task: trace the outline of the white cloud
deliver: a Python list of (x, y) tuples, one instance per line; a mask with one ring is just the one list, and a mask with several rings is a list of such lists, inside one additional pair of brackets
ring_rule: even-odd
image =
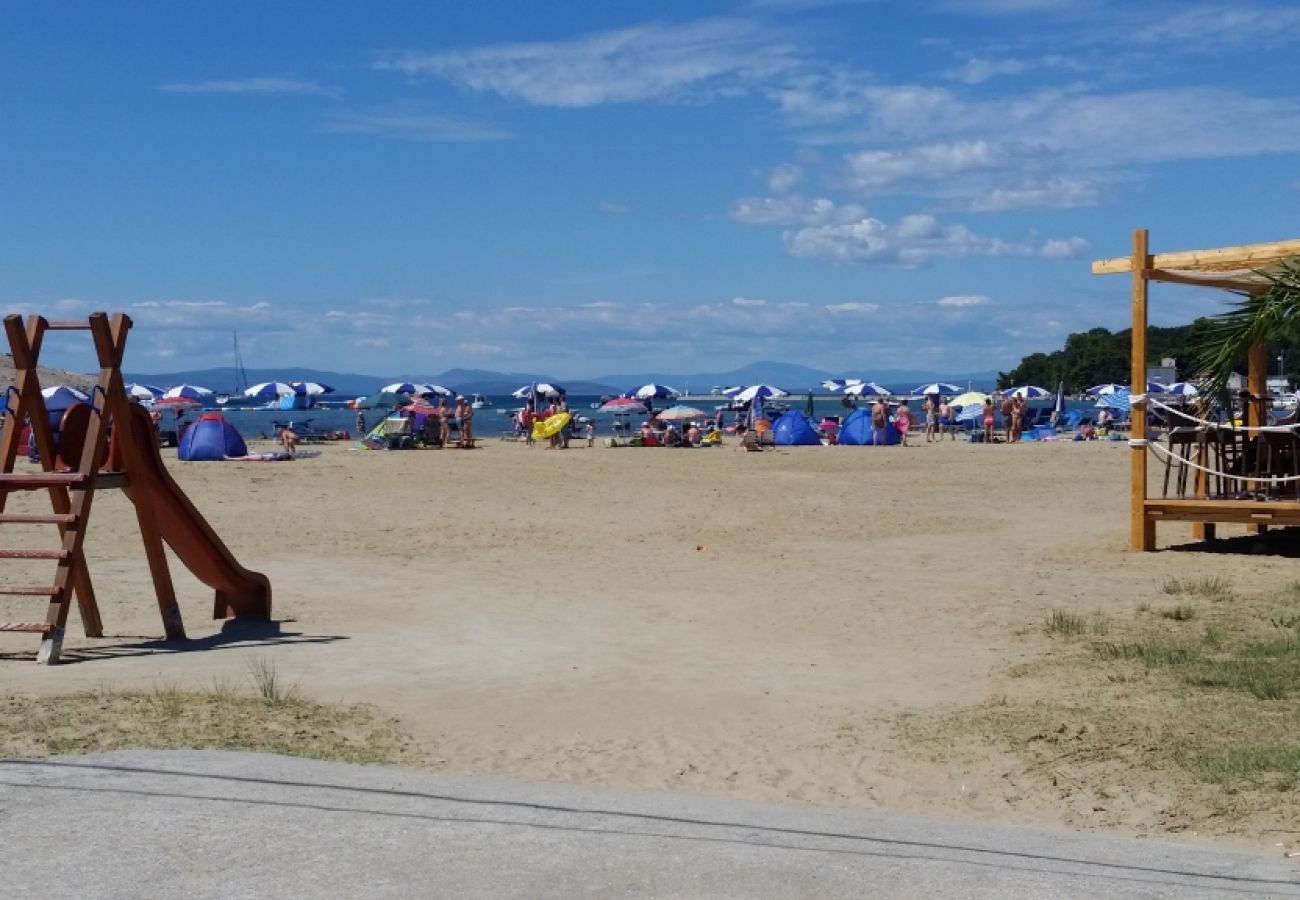
[(978, 140), (947, 144), (935, 144), (893, 151), (863, 151), (845, 158), (846, 181), (852, 188), (863, 191), (876, 191), (889, 189), (919, 180), (937, 180), (972, 171), (993, 169), (1003, 161), (1001, 151), (988, 141)]
[(767, 176), (767, 187), (772, 193), (784, 194), (789, 192), (803, 181), (804, 175), (803, 170), (797, 165), (787, 163), (776, 166)]
[(627, 214), (629, 211), (629, 207), (621, 203), (610, 201), (602, 201), (597, 206), (597, 211), (603, 215), (618, 216)]
[(330, 96), (337, 96), (337, 91), (312, 81), (275, 77), (253, 77), (240, 79), (211, 80), (189, 83), (172, 83), (159, 86), (159, 90), (176, 93), (259, 94), (264, 95), (280, 94)]
[(1155, 12), (1138, 15), (1139, 22), (1125, 22), (1123, 27), (1110, 32), (1110, 37), (1141, 45), (1159, 45), (1163, 52), (1204, 52), (1226, 46), (1263, 45), (1294, 41), (1300, 28), (1300, 8), (1276, 6), (1252, 6), (1245, 4), (1200, 3), (1180, 5), (1172, 9), (1162, 8)]
[(845, 303), (829, 304), (825, 305), (824, 309), (833, 316), (852, 315), (864, 315), (868, 316), (876, 314), (880, 308), (880, 304), (865, 302), (843, 302)]
[(1040, 256), (1052, 259), (1075, 258), (1081, 257), (1091, 246), (1089, 241), (1081, 237), (1073, 237), (1066, 239), (1054, 239), (1045, 241), (1039, 251)]
[(1018, 186), (993, 188), (975, 199), (969, 206), (973, 211), (990, 212), (1030, 209), (1068, 209), (1095, 206), (1101, 201), (1101, 189), (1096, 185), (1075, 178), (1054, 179), (1044, 184), (1022, 184)]
[(991, 301), (989, 297), (981, 295), (956, 295), (944, 297), (936, 301), (936, 305), (945, 309), (965, 309), (978, 306), (988, 305)]
[(826, 198), (806, 199), (796, 195), (779, 197), (754, 197), (742, 198), (734, 202), (729, 212), (730, 217), (735, 221), (745, 224), (801, 224), (812, 225), (853, 222), (867, 214), (864, 208), (855, 204), (838, 205)]
[(570, 41), (515, 43), (436, 53), (405, 51), (383, 55), (375, 64), (378, 69), (446, 79), (477, 92), (491, 93), (539, 106), (579, 108), (611, 103), (688, 100), (741, 93), (799, 65), (791, 46), (775, 38), (756, 23), (739, 19), (707, 19), (681, 24), (650, 24), (593, 34)]
[(972, 58), (967, 60), (960, 66), (945, 73), (948, 77), (966, 84), (977, 85), (999, 76), (1022, 74), (1032, 68), (1031, 64), (1024, 60), (1011, 58), (1002, 59)]
[(748, 308), (761, 307), (766, 305), (766, 300), (740, 297), (736, 297), (731, 300), (732, 305), (743, 308)]
[(499, 356), (506, 352), (506, 348), (498, 344), (471, 341), (459, 343), (459, 349), (467, 355), (475, 357), (488, 357)]
[(513, 132), (499, 126), (466, 120), (435, 111), (422, 104), (412, 103), (391, 103), (365, 111), (338, 113), (328, 118), (322, 128), (326, 133), (371, 135), (411, 141), (447, 143), (499, 141), (514, 138)]

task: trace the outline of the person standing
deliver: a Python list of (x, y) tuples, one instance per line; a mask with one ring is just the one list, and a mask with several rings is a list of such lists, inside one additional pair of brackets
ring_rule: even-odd
[(464, 448), (474, 448), (473, 425), (474, 409), (464, 396), (458, 396), (455, 413), (459, 421), (459, 437), (458, 446)]
[(937, 436), (941, 438), (939, 430), (939, 399), (938, 395), (927, 394), (924, 399), (922, 409), (925, 416), (925, 439), (928, 444)]
[(956, 438), (956, 432), (953, 421), (953, 415), (951, 406), (947, 397), (941, 396), (938, 409), (939, 423), (939, 439), (940, 441), (944, 433), (948, 433), (954, 442)]
[(1027, 401), (1018, 394), (1013, 396), (1012, 401), (1010, 436), (1012, 442), (1019, 442), (1022, 437)]
[(1007, 442), (1011, 442), (1012, 413), (1014, 406), (1014, 400), (1011, 392), (1003, 395), (1000, 406), (1000, 411), (1003, 419), (1004, 437)]
[(905, 397), (900, 402), (895, 412), (894, 425), (900, 436), (900, 446), (907, 447), (907, 438), (912, 423), (911, 412), (908, 406), (908, 402)]
[(358, 410), (355, 424), (359, 439), (360, 438), (364, 438), (367, 434), (366, 421), (364, 411)]
[(884, 398), (878, 396), (870, 408), (872, 436), (872, 445), (884, 445), (888, 420), (888, 410)]
[(983, 427), (983, 442), (987, 444), (993, 443), (994, 439), (994, 430), (995, 418), (993, 400), (991, 396), (987, 396), (984, 403), (982, 423)]

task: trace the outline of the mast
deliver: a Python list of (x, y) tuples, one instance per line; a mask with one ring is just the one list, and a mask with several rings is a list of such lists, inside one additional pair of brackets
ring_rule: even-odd
[(241, 355), (238, 342), (237, 331), (233, 332), (234, 372), (234, 387), (233, 396), (241, 396), (248, 386), (248, 382)]

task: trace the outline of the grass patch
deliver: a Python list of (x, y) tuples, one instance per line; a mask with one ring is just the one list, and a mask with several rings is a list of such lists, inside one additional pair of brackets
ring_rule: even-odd
[(1197, 655), (1196, 649), (1186, 644), (1177, 644), (1158, 641), (1111, 641), (1094, 643), (1093, 650), (1096, 658), (1106, 661), (1127, 660), (1139, 661), (1148, 667), (1163, 667), (1181, 665), (1192, 661)]
[(301, 699), (299, 682), (286, 686), (284, 679), (280, 677), (273, 661), (265, 656), (251, 657), (248, 663), (249, 675), (259, 696), (268, 703), (277, 704), (288, 704), (297, 702)]
[(1278, 790), (1294, 790), (1300, 783), (1300, 744), (1270, 744), (1204, 749), (1185, 751), (1176, 754), (1179, 764), (1205, 781), (1231, 788), (1250, 787), (1271, 787)]
[(291, 701), (271, 702), (261, 696), (238, 693), (225, 686), (214, 691), (189, 691), (171, 685), (151, 691), (95, 691), (41, 698), (7, 697), (0, 701), (0, 757), (24, 757), (101, 752), (130, 748), (247, 750), (361, 763), (416, 763), (422, 758), (417, 745), (389, 718), (366, 706), (326, 706), (298, 697)]
[(1180, 604), (1175, 606), (1161, 609), (1158, 614), (1163, 618), (1179, 622), (1184, 622), (1192, 620), (1196, 615), (1196, 611), (1194, 607), (1186, 604)]
[(1080, 636), (1086, 633), (1088, 628), (1087, 621), (1083, 616), (1067, 611), (1058, 609), (1052, 611), (1045, 622), (1044, 629), (1049, 636), (1074, 637)]
[(1167, 595), (1178, 596), (1182, 595), (1204, 597), (1216, 602), (1221, 602), (1232, 598), (1231, 584), (1224, 578), (1217, 576), (1195, 579), (1189, 579), (1169, 578), (1164, 581), (1161, 588), (1162, 592)]

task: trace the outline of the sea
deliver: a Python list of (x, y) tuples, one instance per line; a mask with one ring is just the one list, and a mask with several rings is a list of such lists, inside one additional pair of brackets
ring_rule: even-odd
[[(343, 405), (343, 401), (331, 401), (306, 410), (286, 410), (261, 407), (213, 407), (203, 412), (219, 411), (246, 439), (273, 438), (277, 425), (286, 425), (298, 433), (345, 432), (355, 439), (357, 411)], [(474, 427), (478, 437), (499, 437), (512, 431), (511, 414), (522, 407), (522, 401), (508, 396), (486, 398), (492, 405), (475, 410)], [(613, 433), (616, 415), (600, 411), (601, 396), (569, 396), (570, 409), (575, 417), (588, 417), (594, 422), (597, 434), (607, 436)], [(812, 419), (818, 421), (827, 416), (844, 416), (853, 410), (844, 406), (841, 395), (815, 395), (812, 399)], [(692, 406), (705, 411), (711, 417), (726, 404), (726, 398), (714, 395), (682, 397), (676, 401), (657, 401), (656, 410), (675, 404)], [(795, 395), (765, 404), (770, 418), (784, 407), (806, 413), (808, 395)], [(389, 410), (367, 409), (362, 411), (369, 428)], [(1092, 413), (1095, 401), (1071, 401), (1066, 404), (1068, 409), (1085, 409)], [(1031, 409), (1051, 408), (1051, 398), (1030, 403)], [(921, 421), (920, 400), (910, 403), (916, 420)], [(166, 412), (163, 424), (164, 429), (172, 428), (174, 420), (171, 412)], [(190, 409), (183, 420), (191, 423), (199, 414), (198, 409)], [(734, 421), (735, 412), (723, 412), (726, 422)], [(635, 428), (645, 416), (630, 416)], [(858, 404), (865, 407), (871, 402), (864, 398)]]

